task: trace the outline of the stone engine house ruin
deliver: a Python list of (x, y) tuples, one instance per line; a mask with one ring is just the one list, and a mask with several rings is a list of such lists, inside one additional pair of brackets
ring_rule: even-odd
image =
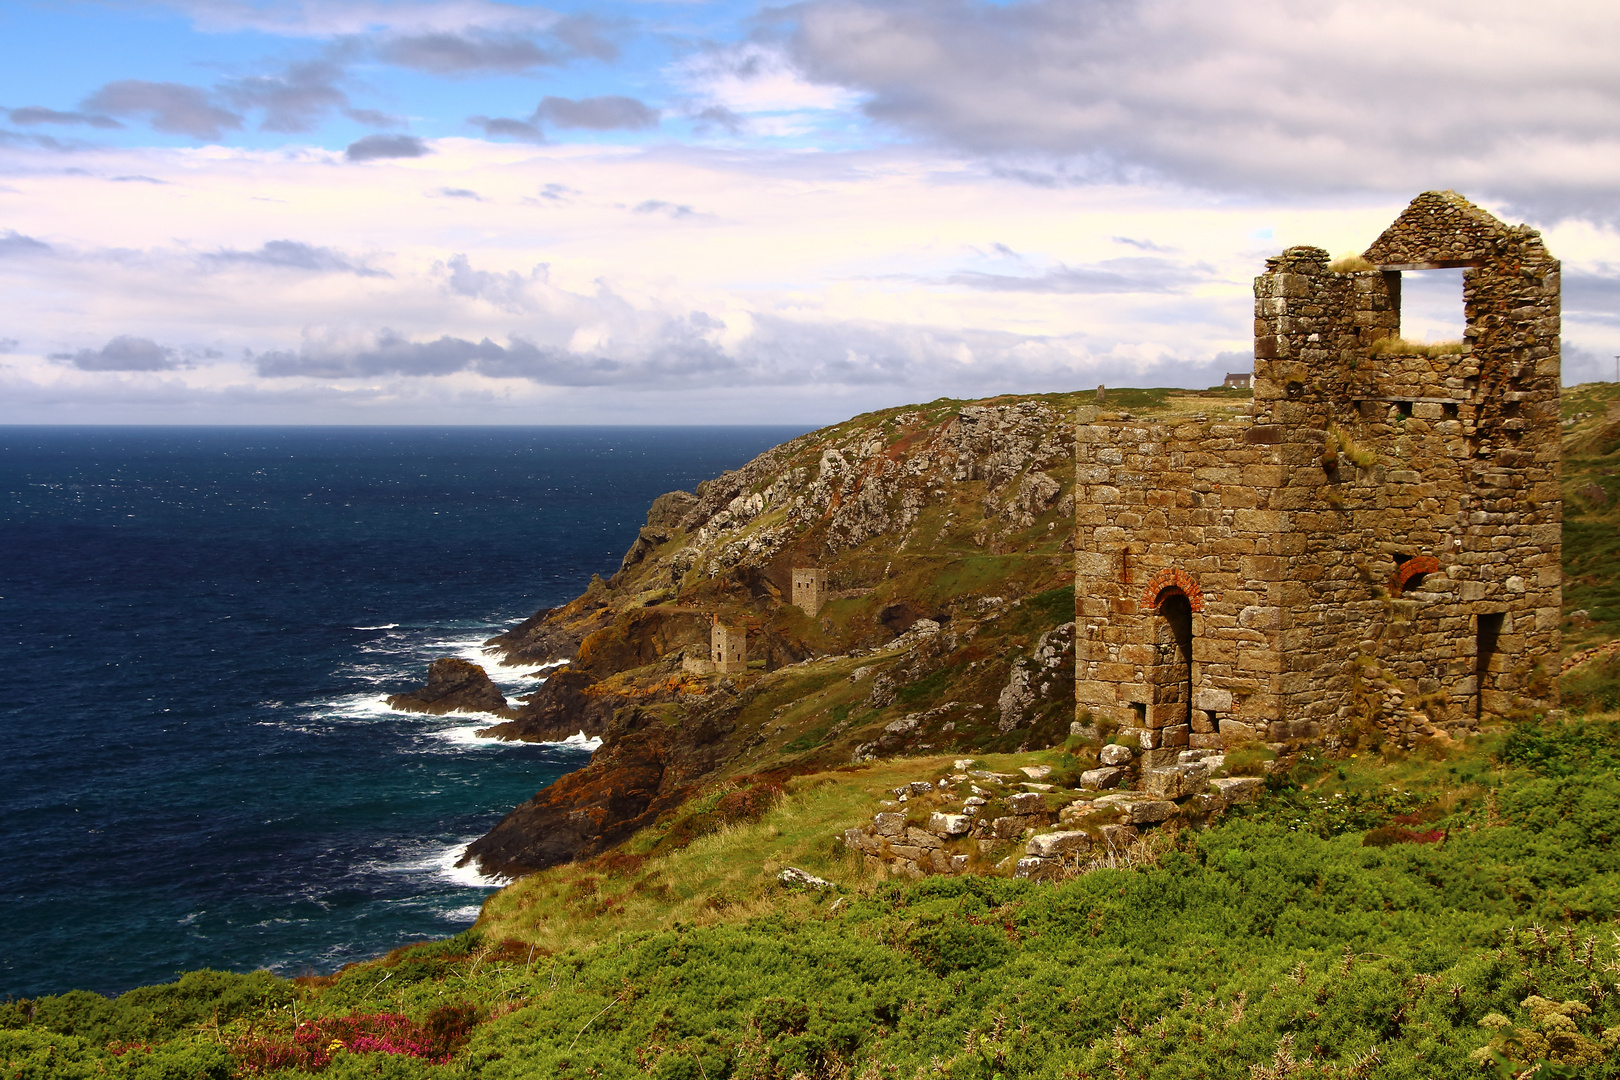
[(826, 570), (818, 568), (794, 568), (791, 573), (791, 603), (799, 608), (807, 615), (814, 617), (818, 615), (827, 598)]
[[(1076, 496), (1077, 714), (1106, 718), (1137, 737), (1150, 765), (1173, 762), (1181, 749), (1220, 748), (1256, 738), (1280, 749), (1373, 736), (1399, 739), (1466, 729), (1517, 704), (1555, 705), (1561, 593), (1560, 388), (1560, 271), (1535, 229), (1506, 225), (1453, 192), (1428, 192), (1416, 198), (1359, 260), (1336, 269), (1319, 247), (1294, 247), (1271, 259), (1255, 282), (1255, 354), (1252, 415), (1219, 421), (1196, 417), (1145, 420), (1091, 405), (1078, 410)], [(1413, 345), (1400, 340), (1402, 272), (1462, 267), (1465, 335), (1451, 347)]]

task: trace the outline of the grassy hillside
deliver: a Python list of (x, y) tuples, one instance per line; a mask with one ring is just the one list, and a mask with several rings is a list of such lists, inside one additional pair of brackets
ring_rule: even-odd
[(1566, 649), (1571, 651), (1620, 636), (1620, 524), (1620, 383), (1589, 383), (1565, 391), (1561, 404), (1564, 421), (1563, 461), (1565, 581), (1564, 596), (1566, 613), (1585, 610), (1587, 616), (1565, 621)]
[[(85, 993), (10, 1003), (0, 1015), (0, 1054), (8, 1078), (117, 1076), (532, 1077), (1040, 1077), (1507, 1076), (1545, 1059), (1544, 1075), (1620, 1076), (1620, 1001), (1614, 920), (1620, 913), (1620, 716), (1500, 731), (1457, 749), (1375, 759), (1307, 760), (1272, 781), (1269, 796), (1205, 833), (1165, 836), (1130, 869), (1091, 868), (1055, 885), (977, 876), (904, 883), (867, 881), (835, 855), (828, 828), (888, 785), (925, 767), (914, 760), (797, 779), (764, 815), (623, 869), (608, 858), (535, 876), (496, 898), (478, 929), (327, 977), (298, 980), (202, 973), (110, 1001)], [(783, 889), (771, 873), (787, 854), (835, 881), (828, 891)]]
[[(999, 707), (1012, 670), (1073, 612), (1054, 496), (1039, 515), (1006, 513), (1018, 486), (1006, 476), (919, 512), (917, 531), (941, 538), (905, 560), (879, 535), (816, 549), (843, 577), (825, 619), (809, 620), (780, 604), (779, 570), (793, 548), (700, 572), (689, 556), (769, 550), (767, 513), (694, 540), (716, 513), (656, 529), (620, 576), (516, 632), (514, 648), (587, 640), (579, 695), (616, 698), (613, 744), (665, 754), (702, 753), (681, 782), (600, 853), (533, 873), (491, 897), (475, 929), (326, 976), (294, 980), (203, 971), (112, 999), (81, 992), (0, 1006), (0, 1078), (453, 1077), (860, 1078), (1191, 1078), (1620, 1076), (1620, 653), (1601, 654), (1565, 673), (1566, 714), (1417, 749), (1298, 760), (1267, 778), (1265, 795), (1203, 831), (1151, 832), (1122, 852), (1074, 859), (1054, 883), (1012, 879), (995, 866), (1020, 840), (974, 854), (976, 874), (899, 882), (878, 876), (839, 842), (842, 831), (896, 805), (893, 788), (947, 772), (964, 753), (993, 773), (1046, 764), (1067, 784), (1096, 748), (1064, 743), (1063, 687), (1029, 699), (1015, 725), (1002, 728)], [(1619, 638), (1620, 423), (1606, 414), (1620, 387), (1574, 387), (1565, 399), (1565, 623), (1568, 653)], [(688, 616), (718, 604), (755, 617), (776, 650), (767, 669), (725, 679), (681, 677), (676, 663)], [(861, 417), (795, 455), (940, 429), (960, 402)], [(1241, 395), (1111, 391), (1112, 401), (1140, 411), (1242, 408)], [(798, 466), (791, 455), (711, 500), (720, 507)], [(922, 717), (870, 760), (850, 760), (906, 717)], [(942, 629), (892, 642), (897, 623), (922, 616)], [(826, 889), (783, 886), (785, 866), (826, 879)], [(1067, 491), (1070, 475), (1055, 458), (1039, 466)], [(935, 804), (923, 796), (899, 808), (920, 817)], [(668, 733), (695, 729), (704, 737), (682, 745)]]

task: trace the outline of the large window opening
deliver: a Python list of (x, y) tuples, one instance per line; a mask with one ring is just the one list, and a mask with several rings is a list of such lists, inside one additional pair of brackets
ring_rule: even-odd
[(1463, 294), (1463, 268), (1402, 272), (1399, 294), (1400, 323), (1399, 336), (1406, 341), (1418, 343), (1462, 342), (1466, 328)]
[(1483, 701), (1488, 683), (1491, 664), (1498, 651), (1499, 639), (1504, 625), (1505, 613), (1485, 613), (1477, 616), (1475, 671), (1475, 718), (1482, 718), (1484, 714)]

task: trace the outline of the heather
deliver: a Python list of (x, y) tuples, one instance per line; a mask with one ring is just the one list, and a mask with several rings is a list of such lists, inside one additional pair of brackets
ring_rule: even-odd
[[(1620, 904), (1620, 725), (1613, 716), (1521, 723), (1453, 748), (1301, 759), (1258, 801), (1205, 832), (1164, 836), (1148, 863), (1129, 870), (1096, 870), (1050, 885), (992, 876), (941, 877), (906, 883), (869, 880), (826, 839), (800, 848), (835, 885), (826, 891), (784, 889), (763, 869), (745, 886), (727, 878), (728, 905), (689, 899), (662, 925), (647, 906), (633, 920), (610, 909), (534, 935), (512, 912), (455, 937), (312, 979), (202, 972), (109, 999), (83, 992), (7, 1004), (0, 1039), (11, 1080), (45, 1076), (602, 1077), (1057, 1077), (1508, 1076), (1542, 1062), (1540, 1075), (1620, 1076), (1617, 909)], [(751, 825), (726, 826), (634, 867), (647, 892), (676, 891), (693, 848), (763, 868), (787, 818), (815, 813), (813, 792), (783, 799)], [(556, 903), (578, 903), (615, 888), (614, 865), (606, 859), (529, 878), (507, 894), (548, 888)]]

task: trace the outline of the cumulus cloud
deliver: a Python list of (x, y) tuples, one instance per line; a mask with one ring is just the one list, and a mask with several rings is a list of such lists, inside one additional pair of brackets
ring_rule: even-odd
[(985, 0), (813, 0), (789, 9), (792, 57), (813, 81), (859, 93), (869, 116), (897, 129), (997, 160), (1028, 178), (1063, 183), (1160, 178), (1206, 188), (1277, 194), (1365, 190), (1406, 192), (1448, 186), (1558, 213), (1614, 216), (1613, 190), (1620, 185), (1620, 68), (1612, 61), (1620, 42), (1620, 22), (1601, 4), (1560, 5), (1555, 12), (1500, 0), (1330, 0), (1322, 4), (1285, 4), (1272, 0), (1103, 0), (1095, 3), (1043, 0), (1004, 5)]
[(467, 122), (482, 129), (487, 137), (508, 137), (537, 144), (545, 141), (543, 132), (531, 122), (513, 118), (497, 117), (493, 118), (480, 115), (468, 117)]
[(424, 156), (432, 152), (423, 140), (414, 136), (377, 134), (364, 137), (348, 145), (344, 154), (349, 161), (364, 161), (391, 158), (414, 158)]
[(344, 108), (344, 114), (356, 122), (370, 127), (388, 129), (408, 126), (407, 118), (378, 110), (366, 108)]
[(461, 297), (481, 300), (508, 311), (519, 312), (533, 309), (535, 305), (533, 296), (529, 291), (531, 284), (546, 282), (549, 267), (542, 263), (526, 277), (512, 271), (496, 272), (474, 269), (465, 254), (456, 254), (447, 263), (435, 268), (445, 271), (446, 276), (445, 285), (450, 292)]
[(51, 354), (51, 359), (68, 362), (80, 370), (104, 372), (109, 371), (149, 371), (170, 370), (180, 366), (176, 352), (149, 339), (120, 334), (98, 350), (82, 349), (75, 352)]
[(20, 343), (18, 339), (6, 337), (0, 337), (0, 355), (6, 355), (15, 353)]
[(123, 128), (123, 124), (109, 116), (75, 111), (62, 111), (41, 107), (25, 107), (9, 110), (7, 114), (10, 122), (24, 126), (41, 124), (84, 125), (102, 129), (112, 129)]
[(532, 39), (524, 36), (451, 33), (433, 33), (393, 38), (377, 45), (377, 55), (387, 63), (440, 75), (463, 75), (477, 73), (515, 73), (542, 66), (556, 66), (565, 62), (566, 57), (560, 53), (543, 49)]
[(281, 75), (247, 77), (227, 83), (220, 92), (238, 109), (261, 108), (265, 114), (260, 126), (263, 130), (287, 133), (307, 132), (315, 129), (331, 111), (348, 107), (348, 95), (336, 85), (343, 75), (343, 69), (327, 60), (290, 65)]
[(26, 255), (44, 254), (52, 250), (49, 244), (11, 230), (5, 230), (0, 236), (0, 257)]
[(579, 99), (545, 96), (536, 109), (533, 118), (564, 128), (599, 130), (643, 130), (658, 126), (659, 112), (633, 98), (616, 95), (606, 95)]
[(358, 264), (333, 249), (290, 240), (268, 241), (257, 250), (249, 251), (226, 249), (205, 255), (205, 259), (215, 264), (228, 263), (257, 265), (318, 273), (347, 273), (365, 277), (391, 277), (388, 273)]
[(1573, 269), (1564, 271), (1562, 278), (1562, 310), (1568, 316), (1574, 316), (1587, 321), (1606, 322), (1620, 326), (1620, 274), (1605, 265), (1603, 273)]
[(205, 92), (193, 86), (167, 82), (152, 82), (130, 79), (108, 83), (85, 100), (84, 108), (117, 116), (143, 116), (155, 130), (188, 136), (202, 140), (218, 140), (226, 130), (239, 130), (243, 124), (243, 117), (213, 103)]

